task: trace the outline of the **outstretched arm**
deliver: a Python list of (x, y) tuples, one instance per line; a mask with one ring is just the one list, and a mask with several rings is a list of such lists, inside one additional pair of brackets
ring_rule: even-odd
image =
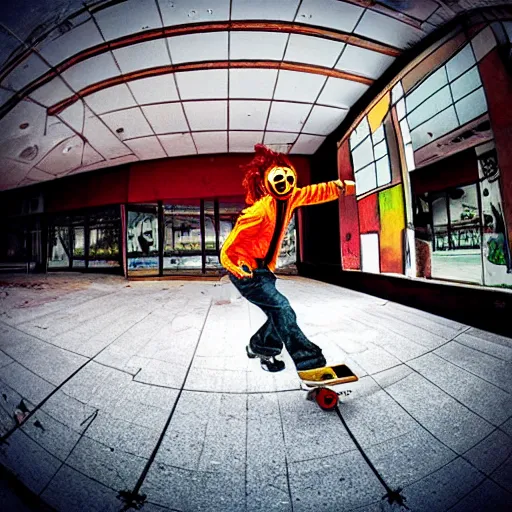
[(347, 195), (355, 195), (355, 184), (353, 181), (345, 180), (346, 181), (336, 180), (334, 181), (311, 185), (297, 189), (293, 199), (294, 207), (309, 205), (319, 204), (335, 200), (342, 194)]

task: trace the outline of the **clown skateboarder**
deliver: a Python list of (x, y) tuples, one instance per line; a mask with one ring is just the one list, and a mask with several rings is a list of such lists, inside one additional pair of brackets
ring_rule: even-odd
[(267, 322), (252, 336), (246, 349), (249, 357), (259, 357), (264, 370), (274, 372), (284, 370), (285, 364), (279, 357), (284, 345), (300, 374), (325, 367), (326, 361), (320, 348), (308, 339), (296, 323), (296, 315), (286, 297), (276, 290), (275, 268), (280, 248), (293, 212), (298, 207), (323, 203), (335, 200), (342, 194), (351, 195), (355, 193), (355, 182), (338, 180), (297, 188), (297, 173), (285, 154), (275, 152), (261, 144), (256, 144), (254, 158), (245, 168), (246, 172), (243, 184), (246, 191), (246, 203), (250, 206), (242, 211), (233, 229), (223, 245), (220, 256), (222, 265), (228, 270), (230, 279), (241, 295), (261, 309), (267, 315)]

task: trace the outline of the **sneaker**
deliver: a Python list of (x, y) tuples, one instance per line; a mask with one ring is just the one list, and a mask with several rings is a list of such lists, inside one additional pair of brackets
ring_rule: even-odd
[(254, 352), (248, 343), (246, 347), (246, 351), (249, 358), (253, 359), (258, 357), (260, 360), (261, 366), (265, 371), (274, 372), (278, 372), (284, 370), (286, 364), (280, 359), (275, 356), (271, 356), (259, 354)]
[(285, 362), (273, 356), (268, 356), (264, 358), (260, 357), (260, 363), (263, 370), (270, 372), (278, 372), (284, 370), (285, 366)]

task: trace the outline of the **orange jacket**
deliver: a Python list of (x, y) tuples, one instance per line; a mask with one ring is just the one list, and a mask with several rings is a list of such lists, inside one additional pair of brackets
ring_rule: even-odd
[[(221, 264), (230, 272), (239, 278), (244, 276), (240, 271), (240, 267), (245, 264), (252, 270), (258, 267), (256, 259), (265, 259), (272, 238), (276, 222), (276, 200), (270, 195), (266, 195), (249, 207), (242, 211), (232, 231), (223, 244), (220, 255)], [(279, 252), (288, 224), (295, 209), (302, 206), (324, 203), (337, 199), (343, 189), (334, 181), (311, 185), (301, 188), (296, 188), (288, 199), (282, 228), (274, 256), (267, 266), (274, 272)]]

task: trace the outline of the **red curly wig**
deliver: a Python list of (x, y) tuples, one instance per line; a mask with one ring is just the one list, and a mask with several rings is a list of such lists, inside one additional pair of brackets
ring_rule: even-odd
[(240, 167), (245, 169), (246, 173), (242, 184), (246, 191), (246, 196), (245, 200), (248, 205), (252, 205), (262, 197), (269, 194), (265, 186), (265, 172), (270, 168), (276, 166), (281, 166), (293, 168), (292, 164), (285, 154), (275, 152), (262, 144), (256, 144), (254, 147), (255, 151), (255, 155), (250, 163)]

